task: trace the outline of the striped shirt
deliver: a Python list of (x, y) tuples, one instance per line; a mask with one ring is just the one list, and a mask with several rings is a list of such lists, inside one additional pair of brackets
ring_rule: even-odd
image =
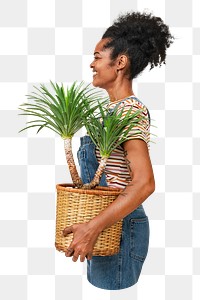
[[(106, 180), (109, 187), (124, 188), (131, 180), (129, 172), (124, 155), (124, 148), (120, 145), (114, 150), (113, 150), (110, 156), (107, 161), (106, 167), (104, 172), (106, 176)], [(119, 103), (119, 110), (123, 106), (125, 107), (123, 114), (124, 114), (132, 107), (134, 114), (138, 109), (142, 109), (142, 111), (138, 117), (143, 116), (142, 120), (140, 120), (137, 124), (129, 133), (129, 139), (140, 139), (144, 140), (147, 144), (148, 150), (151, 148), (149, 144), (150, 140), (150, 122), (148, 114), (148, 110), (146, 106), (135, 97), (131, 96), (121, 101), (117, 101), (109, 103), (109, 108), (111, 109), (115, 107), (115, 105)], [(99, 163), (101, 158), (99, 150), (96, 147), (96, 156)]]

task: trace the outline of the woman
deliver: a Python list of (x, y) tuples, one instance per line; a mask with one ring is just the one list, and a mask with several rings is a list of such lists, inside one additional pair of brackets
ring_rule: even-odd
[[(110, 290), (115, 290), (130, 287), (137, 282), (148, 251), (149, 237), (149, 222), (142, 204), (155, 190), (155, 182), (149, 154), (149, 135), (150, 119), (148, 110), (144, 104), (135, 97), (131, 82), (150, 64), (151, 68), (165, 63), (166, 51), (173, 39), (168, 28), (161, 19), (146, 13), (133, 12), (121, 16), (106, 30), (101, 39), (97, 44), (94, 51), (94, 59), (90, 66), (93, 71), (93, 86), (105, 89), (110, 97), (110, 109), (114, 108), (116, 104), (129, 109), (131, 105), (134, 111), (142, 108), (143, 118), (138, 126), (139, 132), (134, 130), (130, 138), (116, 149), (109, 158), (106, 169), (101, 181), (101, 185), (106, 185), (110, 187), (119, 187), (124, 189), (114, 202), (97, 216), (87, 223), (74, 225), (63, 229), (64, 236), (73, 232), (73, 240), (66, 253), (66, 257), (73, 256), (74, 263), (79, 257), (82, 263), (87, 257), (87, 277), (90, 283), (97, 287)], [(122, 218), (123, 220), (123, 227), (119, 254), (104, 257), (98, 256), (92, 256), (93, 247), (100, 233)], [(94, 166), (100, 158), (96, 148), (96, 156), (92, 156), (93, 166), (87, 161), (87, 157), (91, 157), (90, 148), (95, 146), (88, 135), (81, 139), (81, 145), (78, 154), (81, 170), (81, 176), (85, 184), (88, 180), (85, 175), (87, 171), (82, 162), (80, 154), (84, 146), (87, 151), (86, 158), (87, 166), (91, 176), (97, 171)]]

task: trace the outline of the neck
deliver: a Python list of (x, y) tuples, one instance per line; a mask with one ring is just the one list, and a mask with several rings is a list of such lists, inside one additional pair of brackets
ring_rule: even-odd
[(128, 97), (129, 96), (134, 95), (134, 93), (132, 87), (132, 81), (127, 81), (123, 82), (117, 83), (116, 84), (108, 89), (107, 88), (108, 95), (109, 93), (110, 102), (113, 102), (122, 100)]

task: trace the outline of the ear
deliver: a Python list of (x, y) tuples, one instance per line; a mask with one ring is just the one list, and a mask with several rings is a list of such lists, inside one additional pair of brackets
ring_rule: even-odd
[(118, 71), (124, 69), (128, 64), (128, 57), (127, 56), (123, 54), (124, 55), (120, 55), (118, 58), (117, 63), (117, 69)]

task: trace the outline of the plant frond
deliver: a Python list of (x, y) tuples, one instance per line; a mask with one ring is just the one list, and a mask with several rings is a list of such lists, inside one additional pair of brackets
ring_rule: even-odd
[(39, 131), (48, 126), (50, 129), (54, 128), (60, 136), (72, 137), (80, 128), (84, 126), (84, 118), (90, 114), (90, 110), (93, 113), (97, 108), (97, 100), (103, 99), (100, 92), (98, 91), (89, 84), (85, 85), (83, 81), (79, 84), (75, 80), (70, 87), (65, 88), (63, 84), (54, 83), (50, 80), (51, 87), (53, 88), (53, 92), (50, 92), (44, 84), (41, 83), (39, 87), (34, 86), (34, 91), (29, 95), (27, 95), (28, 100), (31, 100), (31, 102), (24, 103), (20, 105), (19, 109), (23, 111), (23, 115), (37, 117), (37, 119), (41, 121), (46, 121), (40, 127)]
[[(99, 101), (98, 104), (98, 111), (99, 109), (98, 119), (94, 113), (90, 114), (85, 121), (85, 126), (89, 135), (95, 144), (99, 149), (101, 157), (108, 157), (115, 148), (129, 138), (128, 134), (143, 118), (142, 114), (141, 116), (142, 109), (134, 111), (132, 105), (127, 111), (127, 108), (123, 106), (119, 108), (119, 105), (116, 105), (114, 109), (110, 112), (107, 108), (103, 107)], [(137, 133), (141, 132), (137, 127)]]

